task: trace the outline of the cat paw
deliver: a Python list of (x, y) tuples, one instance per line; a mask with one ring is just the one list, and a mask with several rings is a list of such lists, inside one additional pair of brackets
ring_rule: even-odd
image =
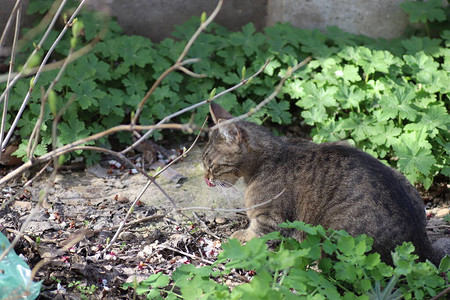
[(233, 233), (230, 237), (231, 238), (235, 238), (239, 240), (241, 242), (246, 242), (255, 237), (257, 237), (257, 236), (252, 230), (248, 230), (239, 230)]

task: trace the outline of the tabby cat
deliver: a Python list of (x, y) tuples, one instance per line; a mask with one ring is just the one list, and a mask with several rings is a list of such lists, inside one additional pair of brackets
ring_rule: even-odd
[[(373, 251), (380, 253), (384, 262), (391, 263), (391, 252), (398, 245), (405, 241), (412, 241), (421, 260), (428, 259), (437, 265), (443, 254), (433, 249), (426, 233), (426, 215), (420, 195), (404, 176), (394, 169), (385, 165), (370, 155), (343, 142), (318, 144), (301, 139), (291, 140), (274, 136), (266, 129), (251, 122), (239, 121), (221, 126), (220, 122), (234, 117), (216, 103), (211, 103), (210, 110), (214, 123), (220, 125), (209, 132), (209, 140), (203, 151), (202, 157), (205, 171), (205, 181), (209, 186), (233, 184), (242, 176), (246, 185), (244, 205), (248, 208), (275, 198), (275, 200), (246, 212), (250, 221), (249, 229), (236, 231), (231, 237), (244, 241), (275, 231), (280, 231), (279, 223), (298, 220), (314, 225), (320, 225), (337, 230), (343, 229), (354, 236), (365, 234), (374, 238)], [(281, 231), (284, 235), (289, 235), (299, 240), (303, 238), (302, 233), (298, 231)]]

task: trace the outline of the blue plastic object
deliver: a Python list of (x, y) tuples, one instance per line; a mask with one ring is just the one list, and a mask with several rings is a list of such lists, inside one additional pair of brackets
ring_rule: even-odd
[[(13, 299), (23, 299), (32, 300), (36, 299), (40, 292), (41, 282), (33, 282), (31, 278), (31, 271), (27, 264), (12, 250), (8, 254), (0, 263), (0, 300)], [(0, 232), (0, 253), (3, 253), (10, 244), (7, 238)]]

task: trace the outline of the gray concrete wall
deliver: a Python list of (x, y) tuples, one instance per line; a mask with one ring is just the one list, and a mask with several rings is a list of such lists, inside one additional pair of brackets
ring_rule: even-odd
[[(249, 22), (253, 22), (258, 30), (267, 25), (271, 25), (277, 22), (289, 22), (298, 27), (305, 28), (317, 28), (322, 30), (331, 25), (337, 26), (349, 32), (375, 37), (394, 38), (402, 34), (408, 23), (407, 15), (402, 12), (398, 5), (402, 0), (225, 0), (223, 8), (217, 17), (216, 21), (232, 30), (237, 30)], [(105, 12), (118, 18), (118, 22), (124, 29), (126, 34), (137, 34), (149, 37), (155, 41), (159, 41), (168, 36), (174, 30), (174, 26), (181, 24), (194, 15), (200, 16), (203, 11), (211, 13), (217, 2), (212, 0), (89, 0), (88, 6)], [(9, 0), (0, 0), (0, 30), (3, 29), (15, 1)], [(30, 24), (29, 17), (24, 14), (26, 26)], [(25, 7), (28, 1), (24, 1)]]
[(325, 30), (327, 26), (336, 26), (344, 30), (352, 33), (365, 35), (376, 38), (381, 37), (390, 39), (398, 37), (402, 35), (408, 24), (408, 16), (399, 8), (399, 4), (405, 0), (268, 0), (268, 11), (267, 24), (272, 25), (277, 22), (288, 22), (297, 27), (304, 28)]
[[(199, 16), (205, 11), (209, 16), (216, 6), (217, 1), (211, 0), (131, 0), (127, 1), (121, 0), (91, 0), (88, 5), (117, 17), (119, 23), (124, 29), (126, 33), (143, 35), (150, 38), (154, 41), (159, 41), (168, 36), (176, 28), (173, 26), (182, 24), (193, 16)], [(232, 30), (238, 30), (247, 23), (253, 22), (257, 29), (261, 30), (266, 25), (266, 12), (267, 0), (225, 0), (221, 10), (215, 21), (224, 26)]]

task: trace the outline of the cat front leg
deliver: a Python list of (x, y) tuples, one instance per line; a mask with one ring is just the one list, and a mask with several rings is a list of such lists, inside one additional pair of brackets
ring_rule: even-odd
[(241, 230), (239, 230), (233, 233), (230, 237), (231, 238), (235, 238), (239, 240), (241, 242), (246, 242), (252, 239), (253, 238), (258, 237), (254, 231), (250, 230), (250, 227), (249, 229)]
[(280, 230), (276, 221), (271, 218), (267, 216), (260, 216), (257, 218), (250, 220), (250, 225), (247, 229), (243, 230), (239, 230), (233, 233), (229, 238), (235, 238), (242, 242), (246, 242), (253, 238), (262, 236), (271, 232), (275, 231)]

